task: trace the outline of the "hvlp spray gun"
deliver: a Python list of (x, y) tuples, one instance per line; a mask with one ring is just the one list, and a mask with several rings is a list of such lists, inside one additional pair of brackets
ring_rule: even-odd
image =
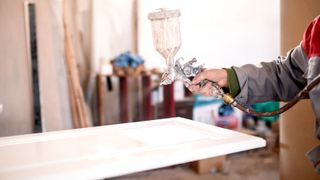
[[(180, 18), (180, 10), (172, 10), (158, 9), (157, 11), (149, 14), (148, 17), (151, 21), (153, 37), (154, 46), (157, 51), (164, 57), (166, 61), (167, 67), (161, 78), (161, 85), (165, 85), (170, 84), (176, 80), (182, 80), (185, 85), (187, 86), (191, 85), (191, 81), (189, 78), (193, 77), (202, 71), (204, 65), (196, 66), (196, 67), (192, 65), (197, 61), (195, 58), (181, 65), (182, 58), (178, 58), (175, 62), (174, 57), (180, 48), (181, 44), (180, 29), (179, 16)], [(225, 93), (219, 85), (215, 82), (205, 80), (199, 83), (201, 87), (207, 83), (212, 83), (212, 91), (211, 93), (213, 97), (223, 100), (227, 104), (229, 104), (239, 109), (244, 112), (248, 113), (255, 116), (271, 116), (280, 114), (284, 112), (290, 108), (294, 105), (300, 100), (308, 96), (309, 91), (311, 91), (316, 85), (320, 83), (320, 75), (311, 82), (292, 100), (280, 109), (270, 112), (257, 112), (240, 104), (229, 94)]]

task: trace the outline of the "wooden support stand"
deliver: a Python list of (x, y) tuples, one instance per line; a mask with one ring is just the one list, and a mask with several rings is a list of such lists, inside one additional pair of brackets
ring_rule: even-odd
[(142, 99), (143, 115), (142, 120), (149, 120), (153, 119), (153, 112), (151, 95), (152, 93), (151, 81), (151, 77), (147, 75), (148, 76), (142, 76)]
[(172, 84), (164, 86), (164, 99), (163, 104), (164, 116), (165, 118), (174, 117), (176, 116), (175, 102), (174, 99), (174, 85), (172, 82)]
[(120, 87), (119, 88), (120, 110), (120, 120), (122, 123), (126, 123), (129, 122), (129, 118), (128, 103), (128, 78), (126, 77), (120, 77), (119, 80), (120, 81), (119, 84)]
[[(142, 86), (142, 115), (141, 120), (150, 120), (155, 118), (154, 116), (152, 104), (152, 81), (150, 75), (142, 76), (142, 82), (141, 80)], [(125, 123), (129, 122), (129, 100), (128, 81), (128, 77), (124, 76), (119, 76), (119, 110), (120, 108), (119, 114), (121, 123)], [(106, 116), (107, 112), (106, 107), (106, 90), (107, 92), (106, 83), (106, 75), (97, 75), (97, 89), (98, 99), (97, 101), (98, 105), (98, 109), (99, 125), (107, 125), (107, 120)], [(176, 116), (176, 108), (174, 98), (174, 85), (173, 84), (164, 86), (164, 93), (163, 114), (163, 118), (174, 117)]]

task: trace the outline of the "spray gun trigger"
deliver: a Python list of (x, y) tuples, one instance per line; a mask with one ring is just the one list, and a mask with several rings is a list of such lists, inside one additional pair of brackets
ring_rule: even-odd
[(199, 86), (201, 87), (203, 87), (210, 81), (207, 80), (203, 80), (199, 82)]

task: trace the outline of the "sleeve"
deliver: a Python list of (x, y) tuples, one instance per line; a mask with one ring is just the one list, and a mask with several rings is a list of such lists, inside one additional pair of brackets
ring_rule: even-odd
[(243, 104), (248, 104), (260, 102), (271, 101), (287, 101), (293, 98), (307, 83), (306, 75), (308, 66), (308, 57), (304, 52), (301, 45), (300, 45), (288, 52), (287, 57), (283, 59), (279, 57), (278, 59), (271, 62), (263, 62), (258, 65), (254, 65), (250, 64), (239, 67), (232, 67), (236, 72), (238, 79), (239, 84), (241, 91), (236, 97), (239, 102)]
[(230, 93), (232, 97), (236, 97), (239, 93), (240, 92), (240, 88), (237, 76), (235, 70), (232, 68), (225, 68), (225, 69), (227, 72), (227, 77), (228, 87), (229, 93)]

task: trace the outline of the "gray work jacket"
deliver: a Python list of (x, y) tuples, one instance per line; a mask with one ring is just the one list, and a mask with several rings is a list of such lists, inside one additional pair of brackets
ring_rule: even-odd
[[(309, 26), (304, 35), (304, 37), (300, 45), (288, 52), (287, 57), (283, 59), (283, 58), (270, 62), (263, 62), (258, 65), (245, 65), (241, 67), (233, 67), (237, 75), (241, 91), (236, 97), (236, 100), (243, 104), (248, 104), (273, 100), (278, 101), (288, 101), (298, 94), (299, 91), (303, 89), (306, 85), (318, 75), (320, 74), (320, 16), (318, 16)], [(315, 131), (316, 137), (320, 140), (320, 85), (318, 85), (308, 94), (312, 102), (314, 111), (316, 116)], [(320, 174), (320, 141), (319, 144), (319, 145), (305, 154), (310, 159), (318, 173)]]

